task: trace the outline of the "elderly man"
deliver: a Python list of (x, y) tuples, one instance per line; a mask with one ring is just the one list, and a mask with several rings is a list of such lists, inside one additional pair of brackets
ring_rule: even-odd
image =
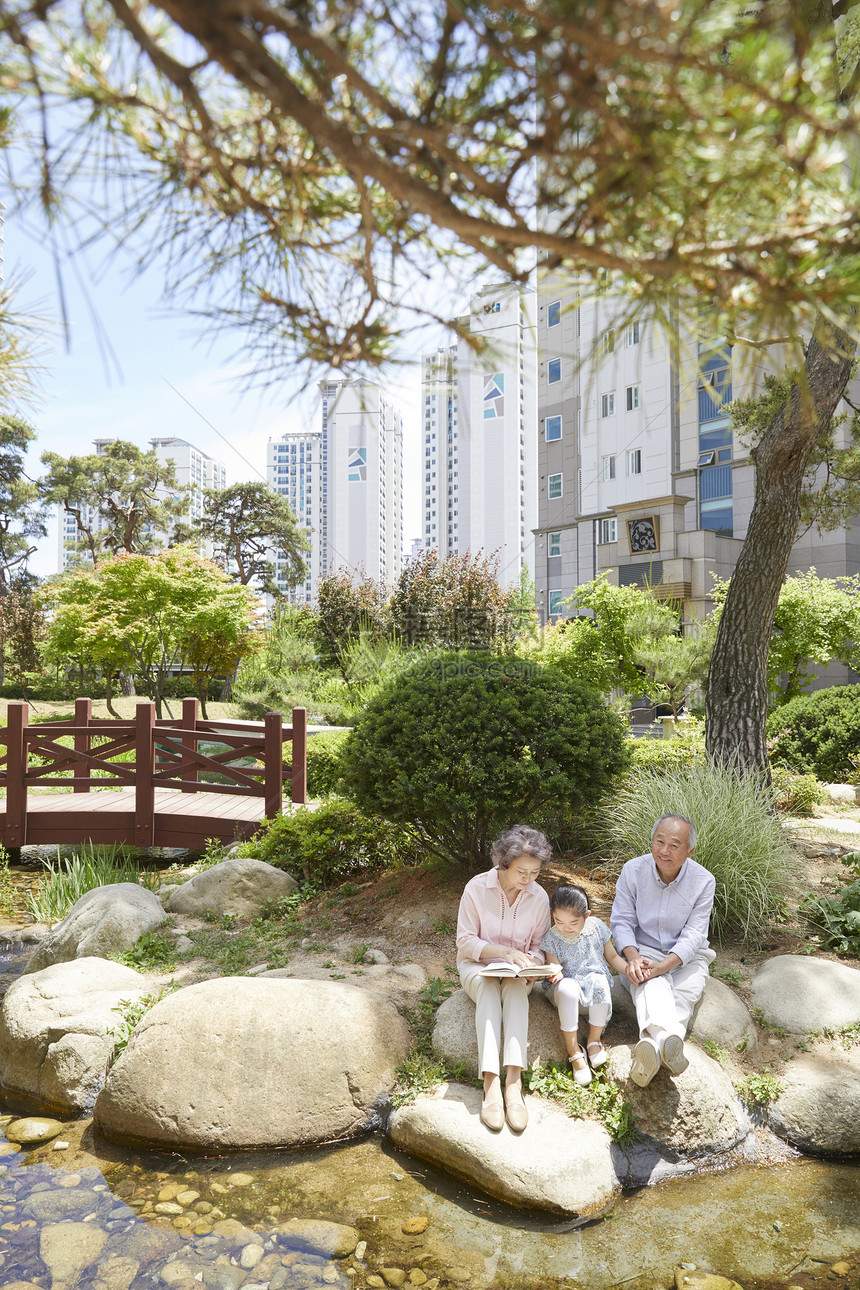
[(660, 817), (652, 830), (652, 853), (634, 857), (623, 866), (617, 885), (610, 923), (614, 944), (632, 966), (631, 979), (621, 978), (635, 1002), (641, 1038), (635, 1048), (631, 1078), (641, 1088), (649, 1084), (662, 1064), (675, 1076), (690, 1064), (684, 1052), (684, 1039), (691, 1013), (705, 986), (709, 965), (716, 955), (708, 946), (708, 927), (714, 899), (715, 881), (711, 873), (691, 858), (698, 837), (694, 824), (684, 816), (671, 814)]

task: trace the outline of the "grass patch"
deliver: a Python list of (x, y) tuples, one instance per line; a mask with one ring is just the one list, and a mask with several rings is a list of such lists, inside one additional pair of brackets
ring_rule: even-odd
[(63, 919), (75, 903), (87, 892), (98, 887), (120, 883), (134, 883), (154, 890), (160, 880), (157, 871), (145, 871), (122, 845), (98, 846), (88, 843), (64, 864), (57, 853), (56, 862), (46, 861), (44, 866), (46, 873), (40, 880), (38, 889), (24, 897), (27, 911), (35, 921), (51, 925)]
[(726, 968), (724, 969), (717, 969), (715, 973), (716, 976), (730, 985), (737, 985), (742, 983), (744, 979), (743, 974), (735, 969)]
[(0, 844), (0, 914), (8, 918), (12, 917), (18, 904), (18, 893), (13, 879), (9, 869), (8, 855), (4, 847)]
[(134, 1030), (144, 1015), (156, 1004), (179, 988), (176, 983), (171, 981), (167, 986), (138, 1000), (123, 1000), (111, 1010), (121, 1013), (121, 1020), (117, 1026), (107, 1032), (114, 1037), (115, 1043), (112, 1061), (116, 1060), (125, 1049)]
[(632, 1145), (641, 1137), (634, 1120), (631, 1105), (624, 1100), (620, 1086), (609, 1080), (603, 1071), (597, 1072), (589, 1085), (581, 1086), (575, 1083), (572, 1071), (554, 1064), (545, 1065), (537, 1062), (524, 1073), (523, 1082), (529, 1092), (555, 1101), (574, 1119), (596, 1119), (604, 1125), (612, 1141), (625, 1145)]
[(707, 1039), (701, 1040), (701, 1046), (706, 1053), (723, 1067), (725, 1066), (725, 1053), (714, 1041)]
[(767, 1107), (772, 1102), (776, 1101), (784, 1089), (784, 1085), (770, 1073), (752, 1073), (736, 1089), (737, 1094), (745, 1105), (751, 1110)]
[(460, 986), (459, 978), (433, 978), (429, 979), (417, 996), (417, 1006), (405, 1006), (403, 1011), (413, 1035), (414, 1045), (402, 1063), (398, 1066), (396, 1083), (391, 1095), (392, 1105), (398, 1107), (414, 1101), (416, 1096), (433, 1092), (439, 1085), (450, 1080), (467, 1082), (463, 1067), (446, 1063), (432, 1052), (431, 1039), (433, 1022), (437, 1008)]
[(134, 945), (121, 953), (110, 956), (116, 961), (126, 966), (142, 972), (151, 971), (171, 971), (175, 968), (176, 956), (175, 940), (164, 930), (156, 929), (142, 935)]
[(755, 777), (743, 775), (736, 769), (707, 761), (684, 770), (670, 768), (659, 772), (644, 770), (634, 772), (612, 798), (606, 810), (608, 839), (614, 854), (624, 859), (649, 852), (652, 823), (669, 810), (693, 819), (700, 834), (694, 858), (715, 876), (716, 890), (711, 926), (718, 940), (730, 933), (739, 933), (746, 939), (756, 939), (785, 915), (785, 901), (796, 885), (799, 868), (787, 834), (772, 810), (774, 796)]

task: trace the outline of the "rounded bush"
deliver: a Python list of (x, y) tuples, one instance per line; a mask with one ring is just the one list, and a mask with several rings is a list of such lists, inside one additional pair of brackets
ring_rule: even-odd
[(344, 747), (341, 762), (346, 789), (365, 810), (415, 827), (428, 851), (447, 860), (489, 862), (490, 843), (500, 831), (519, 821), (552, 831), (553, 818), (563, 819), (571, 808), (598, 800), (628, 763), (623, 724), (594, 690), (554, 669), (514, 657), (452, 652), (425, 659), (393, 681), (370, 702)]
[(333, 730), (316, 733), (309, 737), (307, 744), (307, 794), (310, 799), (317, 799), (336, 794), (341, 790), (341, 773), (340, 758), (345, 741), (348, 737), (349, 731)]
[(798, 696), (773, 711), (768, 718), (767, 731), (771, 744), (771, 761), (783, 763), (799, 773), (813, 773), (823, 782), (841, 782), (852, 776), (856, 769), (851, 761), (860, 753), (860, 685), (848, 685), (818, 691)]

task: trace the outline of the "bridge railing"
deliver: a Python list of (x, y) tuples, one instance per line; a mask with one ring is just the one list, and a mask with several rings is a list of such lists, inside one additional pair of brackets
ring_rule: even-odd
[[(0, 788), (6, 791), (6, 846), (21, 846), (26, 840), (27, 792), (41, 788), (66, 788), (78, 793), (115, 788), (135, 790), (135, 840), (138, 846), (153, 846), (156, 789), (171, 789), (189, 793), (237, 794), (264, 798), (264, 816), (273, 819), (282, 812), (284, 783), (289, 781), (293, 803), (306, 802), (307, 709), (293, 708), (291, 725), (285, 726), (279, 713), (267, 714), (262, 722), (200, 720), (198, 699), (184, 699), (181, 719), (156, 719), (154, 702), (138, 702), (134, 719), (93, 719), (91, 698), (76, 699), (74, 719), (28, 725), (28, 704), (16, 700), (8, 704), (6, 729), (0, 729)], [(291, 742), (291, 761), (283, 763), (283, 743)]]

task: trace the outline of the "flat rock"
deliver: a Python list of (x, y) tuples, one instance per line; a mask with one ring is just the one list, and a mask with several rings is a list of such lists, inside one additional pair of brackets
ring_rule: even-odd
[(690, 1034), (699, 1042), (710, 1041), (722, 1049), (744, 1051), (751, 1054), (758, 1044), (755, 1023), (747, 1007), (737, 994), (725, 983), (709, 977), (702, 996), (694, 1012)]
[(5, 1127), (3, 1131), (6, 1138), (11, 1142), (27, 1145), (35, 1145), (50, 1141), (58, 1136), (63, 1130), (64, 1124), (57, 1120), (45, 1117), (30, 1116), (13, 1120)]
[[(432, 1036), (432, 1046), (434, 1053), (471, 1074), (476, 1075), (478, 1059), (474, 1004), (463, 989), (459, 989), (441, 1004), (436, 1014)], [(529, 997), (529, 1020), (528, 1061), (531, 1066), (539, 1059), (544, 1065), (553, 1062), (567, 1063), (567, 1054), (559, 1025), (558, 1014), (540, 987), (534, 986)]]
[(241, 918), (257, 916), (264, 908), (289, 896), (298, 888), (298, 883), (291, 875), (265, 862), (248, 857), (231, 856), (208, 869), (201, 871), (168, 896), (164, 906), (169, 912), (200, 916), (209, 912), (234, 915)]
[(322, 1220), (300, 1219), (292, 1219), (274, 1229), (292, 1249), (319, 1254), (331, 1258), (345, 1258), (353, 1253), (360, 1238), (360, 1234), (354, 1227)]
[(606, 1212), (618, 1190), (608, 1135), (602, 1126), (583, 1120), (572, 1120), (558, 1107), (541, 1098), (526, 1096), (530, 1122), (522, 1134), (513, 1133), (506, 1124), (498, 1134), (490, 1131), (479, 1121), (481, 1091), (459, 1083), (450, 1083), (395, 1110), (389, 1118), (389, 1135), (396, 1146), (436, 1165), (512, 1205), (568, 1215), (595, 1217)]
[(678, 1076), (673, 1076), (663, 1067), (646, 1088), (640, 1088), (630, 1080), (634, 1044), (611, 1048), (607, 1071), (610, 1078), (623, 1085), (624, 1096), (630, 1102), (637, 1127), (669, 1151), (685, 1157), (729, 1150), (746, 1136), (749, 1126), (728, 1076), (718, 1063), (707, 1056), (690, 1040), (684, 1047), (690, 1062), (687, 1070)]
[(798, 1055), (788, 1063), (779, 1078), (784, 1090), (769, 1110), (768, 1126), (801, 1150), (813, 1154), (844, 1156), (860, 1156), (860, 1048), (843, 1049), (839, 1043), (817, 1044), (811, 1052)]
[(39, 1244), (40, 1258), (49, 1270), (54, 1286), (64, 1284), (72, 1286), (77, 1285), (83, 1272), (97, 1260), (107, 1240), (107, 1235), (93, 1223), (73, 1222), (62, 1222), (46, 1226), (40, 1231)]
[(837, 1029), (860, 1022), (860, 970), (833, 961), (807, 956), (783, 955), (768, 959), (756, 972), (751, 984), (752, 1005), (760, 1011), (765, 1022), (793, 1034), (820, 1032), (827, 1027)]
[(376, 1100), (393, 1086), (396, 1068), (409, 1048), (409, 1028), (392, 1003), (372, 993), (340, 982), (295, 979), (223, 978), (190, 986), (162, 1000), (146, 1014), (111, 1071), (94, 1109), (96, 1127), (120, 1140), (193, 1148), (311, 1145), (357, 1132), (370, 1122)]
[(77, 901), (64, 919), (46, 934), (28, 961), (25, 972), (34, 973), (54, 964), (91, 956), (106, 958), (131, 948), (142, 935), (160, 926), (167, 916), (156, 894), (134, 883), (121, 883), (96, 888), (86, 893)]
[(8, 989), (0, 1013), (0, 1084), (11, 1093), (26, 1096), (47, 1109), (67, 1114), (90, 1109), (103, 1083), (115, 1041), (109, 1031), (119, 1025), (121, 1001), (142, 999), (149, 987), (146, 978), (131, 969), (97, 956), (60, 963), (17, 979)]

